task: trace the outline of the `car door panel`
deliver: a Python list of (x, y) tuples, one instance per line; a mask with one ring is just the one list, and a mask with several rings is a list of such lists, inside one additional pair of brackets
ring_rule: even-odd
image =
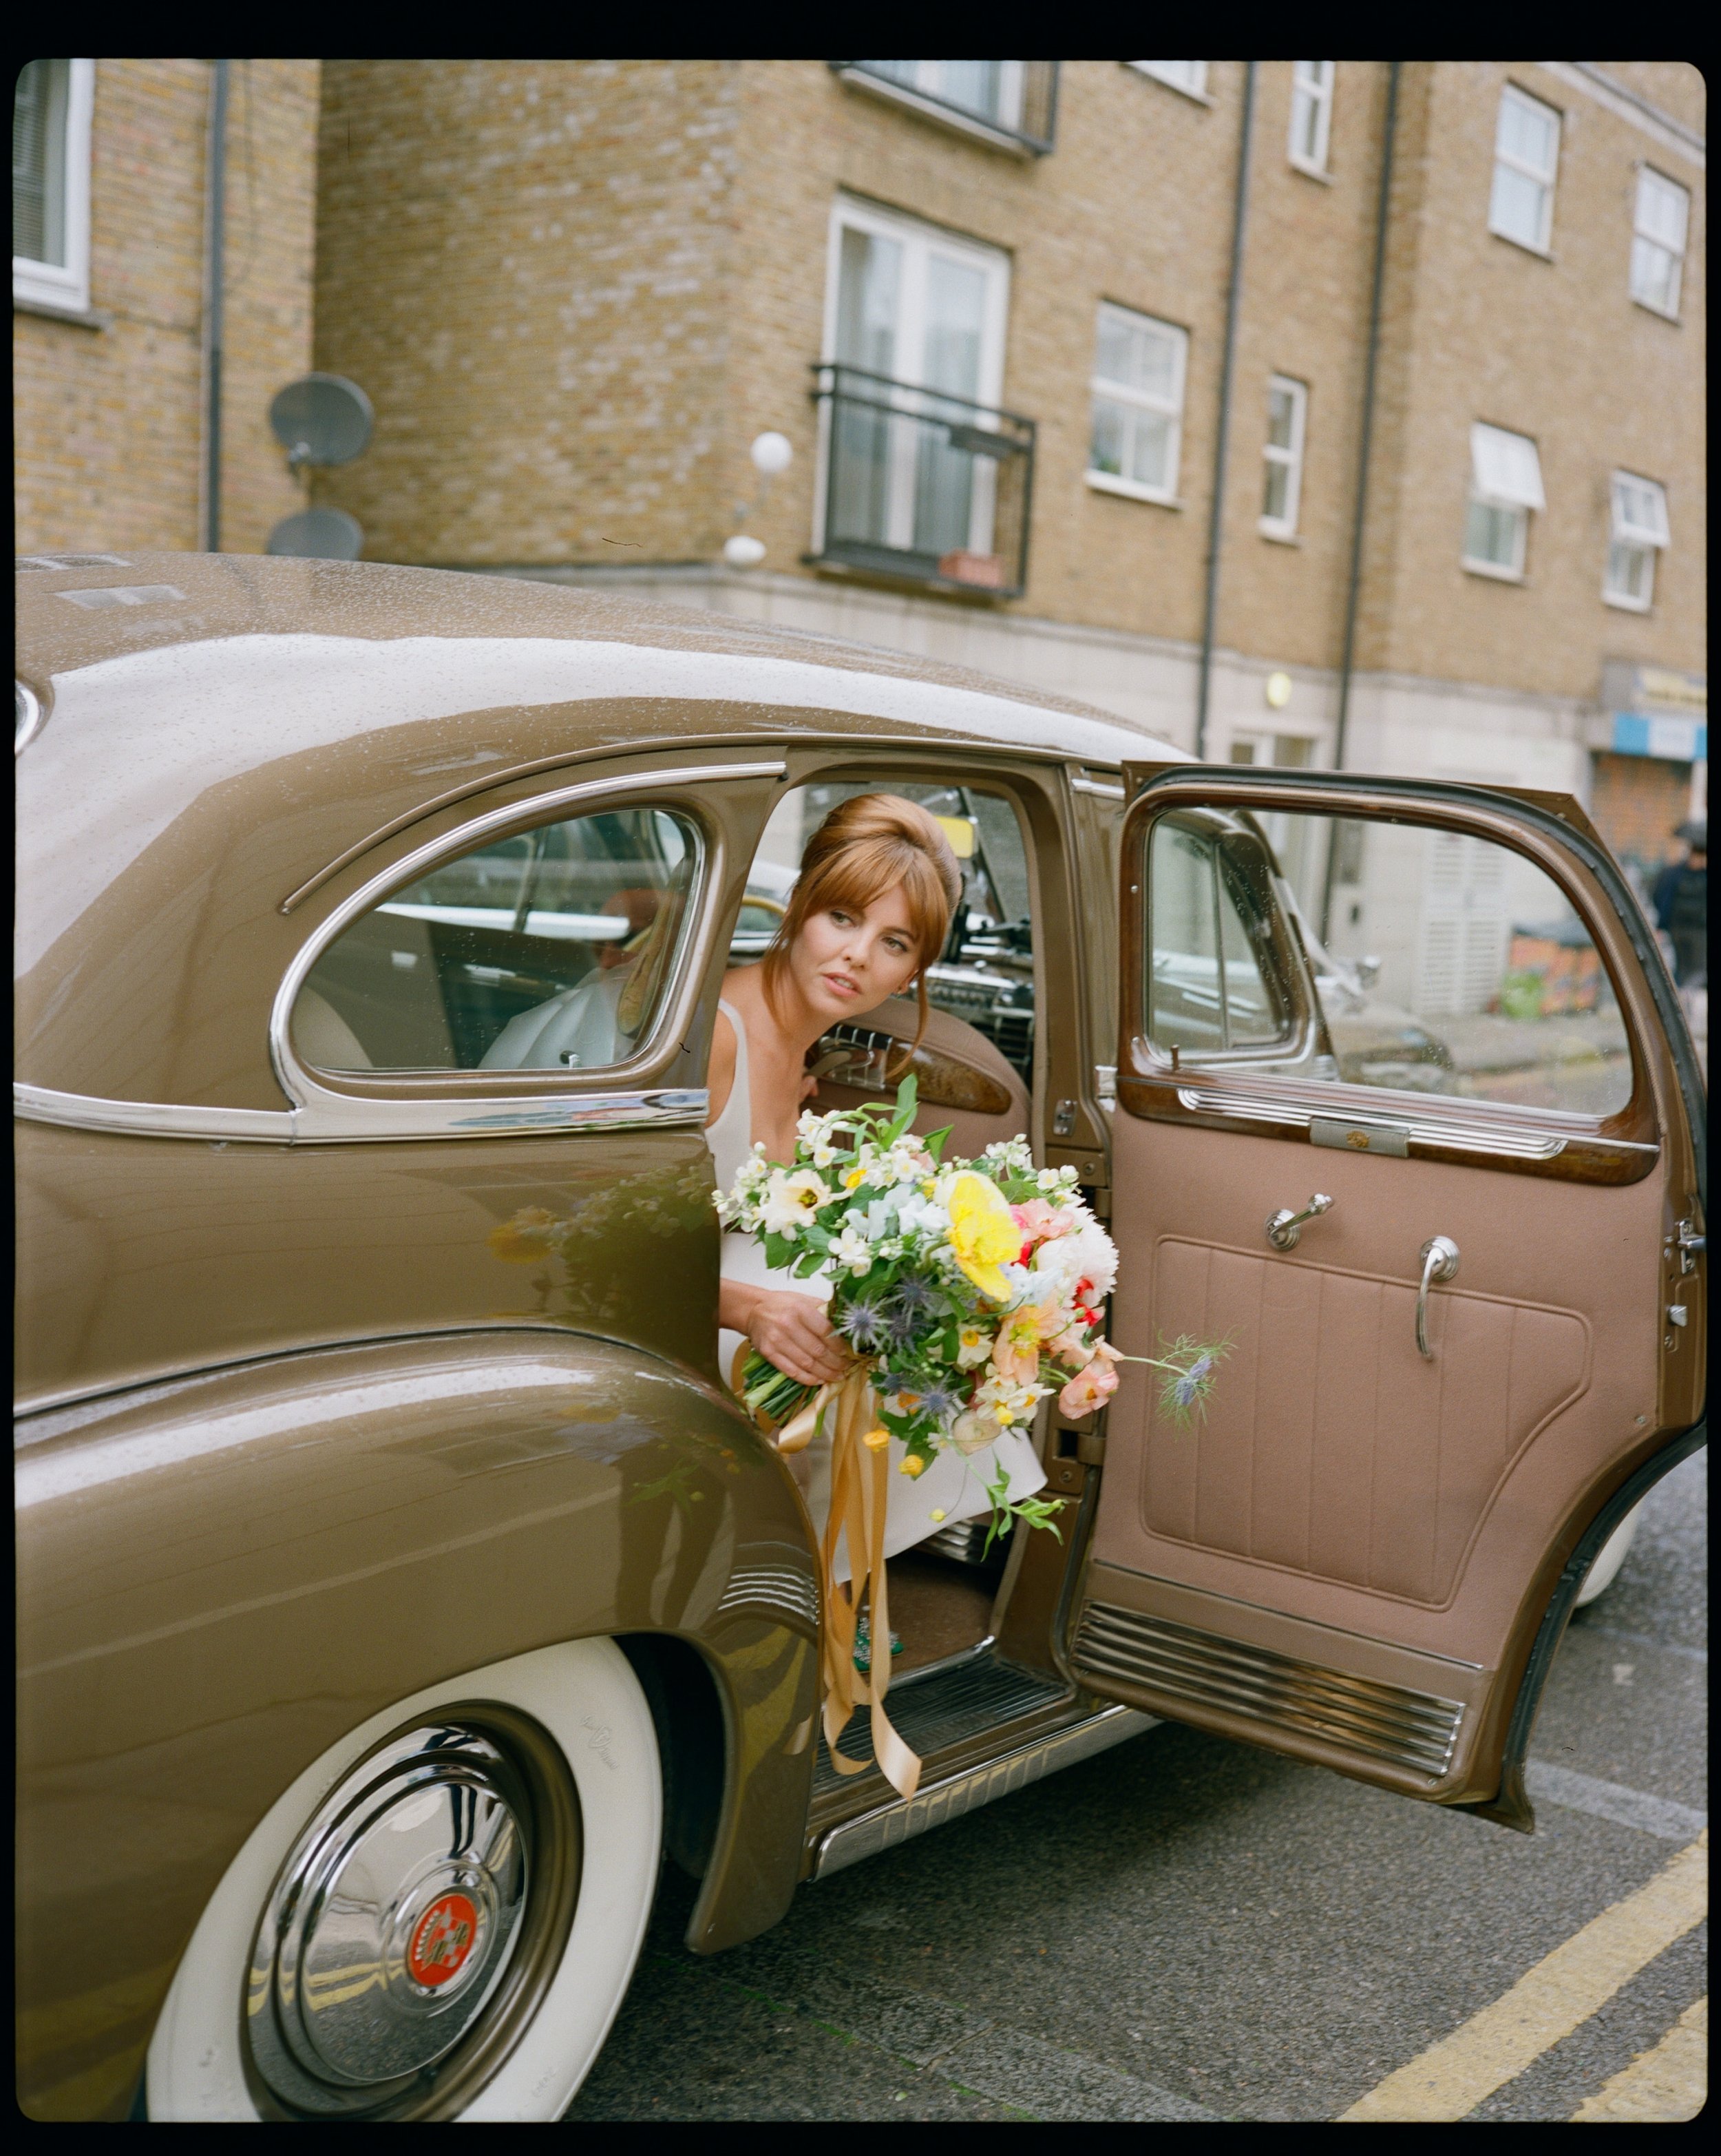
[[(1529, 1158), (1404, 1140), (1413, 1117), (1473, 1116), (1505, 1146), (1528, 1142), (1533, 1119), (1476, 1104), (1362, 1096), (1369, 1117), (1398, 1133), (1390, 1151), (1311, 1144), (1309, 1124), (1325, 1092), (1354, 1113), (1359, 1088), (1166, 1068), (1146, 1045), (1126, 962), (1111, 1179), (1120, 1264), (1111, 1337), (1129, 1354), (1157, 1355), (1180, 1336), (1231, 1342), (1203, 1420), (1182, 1428), (1160, 1411), (1159, 1373), (1129, 1364), (1111, 1407), (1089, 1564), (1070, 1649), (1073, 1671), (1097, 1691), (1437, 1801), (1485, 1802), (1498, 1785), (1506, 1724), (1535, 1632), (1566, 1557), (1610, 1493), (1667, 1440), (1670, 1408), (1663, 1319), (1667, 1239), (1690, 1159), (1664, 1045), (1644, 1027), (1647, 997), (1623, 993), (1639, 1076), (1630, 1111), (1588, 1136), (1598, 1154), (1631, 1126), (1631, 1180), (1597, 1180), (1522, 1171)], [(1428, 1289), (1428, 1358), (1415, 1339), (1421, 1253), (1435, 1235), (1459, 1246), (1457, 1276)], [(1334, 1201), (1286, 1250), (1268, 1243), (1268, 1215), (1303, 1208), (1316, 1188)], [(1125, 916), (1145, 885), (1134, 811), (1123, 870)], [(1700, 1353), (1688, 1325), (1675, 1346)]]

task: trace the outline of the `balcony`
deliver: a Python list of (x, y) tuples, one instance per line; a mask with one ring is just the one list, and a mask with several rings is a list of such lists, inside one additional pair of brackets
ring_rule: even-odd
[(1053, 151), (1055, 130), (1058, 63), (1054, 61), (877, 60), (829, 62), (833, 72), (853, 87), (906, 108), (953, 131), (1022, 157), (1040, 157)]
[(827, 362), (816, 367), (815, 398), (820, 408), (820, 547), (811, 562), (960, 596), (1000, 600), (1019, 597), (1024, 588), (1034, 453), (1034, 422), (936, 389), (899, 382), (844, 364)]

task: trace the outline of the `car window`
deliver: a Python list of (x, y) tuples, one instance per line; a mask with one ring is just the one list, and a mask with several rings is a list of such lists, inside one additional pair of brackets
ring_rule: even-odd
[(815, 783), (793, 789), (776, 804), (756, 853), (731, 947), (732, 963), (745, 963), (763, 955), (794, 883), (803, 844), (834, 805), (862, 793), (888, 791), (914, 801), (942, 820), (964, 874), (964, 894), (940, 962), (928, 971), (930, 1003), (975, 1027), (997, 1047), (1031, 1089), (1032, 1082), (1035, 1018), (1034, 952), (1029, 865), (1017, 814), (1004, 795), (966, 785), (935, 786), (881, 777), (868, 783)]
[(351, 925), (315, 962), (295, 1004), (292, 1032), (295, 1051), (311, 1066), (333, 1070), (590, 1070), (626, 1061), (646, 1041), (676, 968), (699, 854), (697, 833), (686, 818), (649, 806), (594, 813), (498, 840), (457, 856), (390, 896)]
[[(1252, 827), (1269, 846), (1278, 898), (1295, 916), (1314, 978), (1331, 1050), (1299, 1063), (1298, 1075), (1604, 1116), (1624, 1107), (1631, 1094), (1628, 1039), (1606, 968), (1582, 919), (1549, 876), (1516, 851), (1476, 835), (1403, 823), (1285, 813), (1222, 820)], [(1222, 844), (1216, 905), (1188, 843), (1201, 820), (1177, 815), (1155, 824), (1151, 841), (1152, 1035), (1157, 1045), (1197, 1057), (1218, 1052), (1227, 1019), (1233, 1049), (1247, 1036), (1261, 973), (1243, 963), (1240, 991), (1227, 936)], [(1228, 886), (1239, 896), (1245, 948), (1252, 901), (1248, 874), (1239, 871)]]
[(1273, 904), (1271, 860), (1257, 837), (1227, 819), (1173, 816), (1155, 826), (1150, 854), (1149, 1024), (1155, 1044), (1190, 1057), (1285, 1047), (1292, 1037), (1290, 998), (1276, 989), (1268, 933)]

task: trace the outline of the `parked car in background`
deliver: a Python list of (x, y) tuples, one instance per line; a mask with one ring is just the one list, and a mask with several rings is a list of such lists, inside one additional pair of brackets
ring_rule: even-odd
[[(1574, 803), (1418, 782), (1196, 764), (1102, 714), (951, 669), (536, 583), (379, 566), (200, 556), (38, 557), (18, 575), (18, 2085), (33, 2118), (321, 2121), (559, 2118), (598, 2052), (629, 1981), (665, 1858), (700, 1881), (687, 1941), (713, 1953), (776, 1922), (797, 1889), (1169, 1717), (1528, 1831), (1523, 1765), (1538, 1698), (1574, 1599), (1642, 1493), (1703, 1437), (1705, 1157), (1699, 1086), (1677, 1004), (1620, 875)], [(989, 1556), (966, 1530), (891, 1563), (891, 1617), (905, 1640), (891, 1712), (925, 1769), (908, 1801), (870, 1763), (863, 1722), (841, 1741), (864, 1772), (839, 1775), (817, 1729), (817, 1561), (795, 1482), (720, 1382), (706, 1062), (722, 973), (773, 932), (802, 837), (844, 791), (909, 792), (947, 820), (967, 881), (914, 1063), (923, 1132), (949, 1126), (952, 1157), (1012, 1135), (1077, 1175), (1123, 1255), (1109, 1330), (1129, 1353), (1186, 1331), (1234, 1342), (1204, 1425), (1169, 1425), (1134, 1373), (1104, 1414), (1037, 1425), (1059, 1533), (1019, 1532)], [(1495, 851), (1529, 917), (1579, 922), (1616, 1002), (1621, 1038), (1578, 1108), (1517, 1072), (1447, 1089), (1433, 1004), (1487, 1011), (1509, 953), (1451, 930), (1439, 870), (1452, 843)], [(1263, 829), (1267, 816), (1352, 823), (1386, 853), (1404, 910), (1382, 927), (1379, 988), (1312, 948)], [(837, 1029), (812, 1051), (825, 1105), (877, 1098), (915, 1014), (905, 999)]]

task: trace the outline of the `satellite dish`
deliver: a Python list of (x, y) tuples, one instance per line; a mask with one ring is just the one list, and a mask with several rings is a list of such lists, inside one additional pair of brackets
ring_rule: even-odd
[(326, 507), (317, 507), (292, 514), (278, 522), (269, 535), (264, 552), (272, 556), (342, 561), (357, 560), (363, 543), (363, 530), (356, 519), (344, 511)]
[(342, 377), (314, 372), (280, 389), (269, 410), (271, 429), (288, 454), (289, 469), (305, 464), (324, 468), (352, 461), (368, 447), (375, 418), (368, 397), (357, 385)]

